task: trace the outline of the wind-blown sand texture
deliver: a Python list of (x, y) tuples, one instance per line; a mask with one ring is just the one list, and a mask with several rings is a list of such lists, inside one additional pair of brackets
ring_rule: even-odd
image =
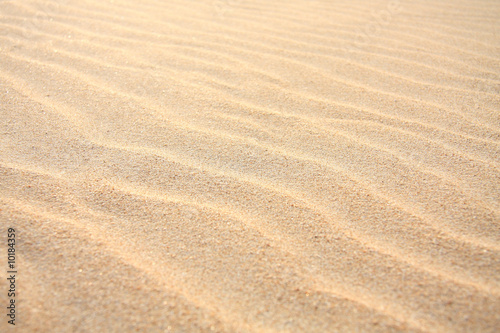
[(1, 281), (1, 332), (11, 332), (6, 315), (6, 261), (7, 227), (16, 227), (18, 241), (17, 332), (38, 332), (492, 332), (500, 330), (500, 7), (497, 1), (461, 0), (452, 1), (290, 0), (162, 1), (104, 0), (0, 1), (0, 161)]

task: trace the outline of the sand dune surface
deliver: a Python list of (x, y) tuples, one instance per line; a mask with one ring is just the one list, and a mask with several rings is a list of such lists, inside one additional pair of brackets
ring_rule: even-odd
[[(500, 328), (500, 7), (496, 0), (350, 0), (170, 0), (33, 0), (11, 1), (0, 1), (0, 179), (1, 302), (0, 331), (39, 332), (498, 332)], [(7, 228), (16, 229), (16, 326), (8, 324)]]

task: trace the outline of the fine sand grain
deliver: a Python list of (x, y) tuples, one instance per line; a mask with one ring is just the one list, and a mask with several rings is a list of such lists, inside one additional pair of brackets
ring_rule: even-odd
[[(0, 0), (0, 309), (0, 332), (499, 332), (500, 324), (500, 8), (498, 0), (196, 0)], [(16, 328), (7, 323), (7, 227), (16, 228)]]

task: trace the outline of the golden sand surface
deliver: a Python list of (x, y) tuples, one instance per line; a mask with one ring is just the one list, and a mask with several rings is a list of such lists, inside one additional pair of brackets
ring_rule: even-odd
[[(500, 332), (500, 3), (496, 0), (164, 0), (0, 0), (0, 250), (0, 332)], [(7, 228), (16, 229), (16, 328), (7, 323)]]

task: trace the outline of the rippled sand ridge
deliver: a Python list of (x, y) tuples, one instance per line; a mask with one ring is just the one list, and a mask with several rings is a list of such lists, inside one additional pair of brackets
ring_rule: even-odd
[[(500, 6), (497, 0), (276, 0), (142, 0), (0, 0), (0, 247), (1, 332), (498, 332), (500, 328)], [(15, 328), (7, 322), (7, 228), (16, 228), (17, 280)]]

